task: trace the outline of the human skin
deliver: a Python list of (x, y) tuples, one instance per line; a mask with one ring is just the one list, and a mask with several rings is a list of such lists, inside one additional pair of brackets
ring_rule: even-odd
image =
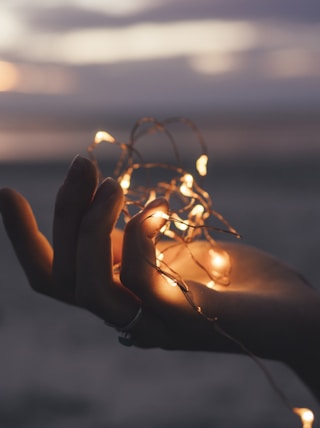
[[(166, 251), (166, 262), (185, 279), (189, 292), (183, 292), (180, 286), (172, 287), (161, 273), (156, 268), (155, 239), (164, 223), (165, 219), (151, 216), (157, 211), (167, 212), (169, 208), (165, 199), (156, 199), (130, 220), (123, 232), (114, 228), (123, 206), (124, 198), (120, 185), (109, 177), (98, 186), (97, 173), (94, 165), (85, 158), (77, 157), (70, 168), (66, 178), (57, 195), (53, 229), (53, 248), (38, 229), (31, 207), (23, 196), (11, 189), (1, 189), (0, 194), (0, 208), (6, 230), (31, 286), (36, 291), (64, 302), (86, 309), (116, 328), (120, 329), (131, 321), (142, 306), (142, 313), (132, 331), (134, 345), (144, 348), (157, 347), (169, 350), (176, 349), (199, 351), (242, 353), (247, 351), (259, 357), (280, 361), (294, 369), (319, 400), (320, 396), (320, 379), (316, 368), (319, 359), (318, 336), (320, 329), (320, 296), (301, 275), (275, 258), (257, 249), (239, 244), (221, 243), (222, 248), (227, 251), (231, 259), (230, 285), (210, 289), (205, 286), (204, 274), (190, 258), (190, 252), (205, 265), (209, 263), (208, 246), (205, 242), (190, 243), (189, 250), (180, 247), (178, 258), (176, 245)], [(113, 265), (121, 262), (120, 274), (114, 273)], [(159, 242), (158, 248), (169, 245)], [(201, 306), (201, 312), (194, 309)]]

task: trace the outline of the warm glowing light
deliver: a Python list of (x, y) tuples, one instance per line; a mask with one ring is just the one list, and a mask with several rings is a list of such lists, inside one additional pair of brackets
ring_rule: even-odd
[(167, 229), (167, 224), (166, 224), (160, 229), (159, 233), (160, 231), (160, 234), (165, 234), (165, 233)]
[(209, 253), (212, 271), (213, 276), (220, 282), (230, 283), (228, 278), (231, 267), (231, 264), (229, 254), (225, 251), (217, 247), (209, 249)]
[(201, 217), (204, 212), (204, 208), (203, 205), (199, 204), (198, 204), (194, 206), (189, 215), (191, 216), (189, 217), (193, 217), (193, 216), (197, 217)]
[(212, 288), (213, 290), (215, 283), (213, 280), (211, 280), (205, 285), (209, 288)]
[(183, 178), (184, 183), (185, 183), (188, 188), (192, 188), (193, 182), (193, 176), (190, 174), (185, 174)]
[(193, 184), (193, 176), (190, 174), (185, 174), (182, 178), (182, 184), (180, 187), (180, 191), (183, 196), (191, 197), (193, 194), (192, 189), (191, 191)]
[(187, 230), (188, 228), (188, 224), (175, 213), (173, 213), (171, 217), (174, 222), (175, 227), (180, 230), (183, 231)]
[(212, 257), (212, 261), (211, 259), (212, 266), (216, 269), (219, 269), (225, 265), (225, 261), (224, 257), (223, 257), (219, 254), (215, 254), (215, 250), (210, 249), (209, 253)]
[(312, 428), (313, 423), (314, 419), (314, 415), (312, 411), (310, 409), (306, 408), (294, 408), (293, 410), (295, 414), (297, 414), (301, 419), (303, 426), (302, 424), (302, 428)]
[(196, 163), (196, 167), (198, 172), (200, 176), (205, 176), (207, 173), (207, 167), (208, 157), (206, 154), (202, 154), (197, 160)]
[(95, 136), (94, 141), (95, 144), (99, 144), (104, 141), (104, 142), (108, 142), (113, 143), (115, 142), (115, 138), (109, 133), (105, 131), (98, 131)]
[(173, 287), (177, 286), (177, 280), (174, 278), (168, 276), (164, 274), (162, 276), (165, 278), (169, 285)]
[(168, 229), (167, 229), (163, 232), (165, 236), (171, 239), (175, 239), (175, 235), (176, 236), (174, 232), (172, 230)]
[(125, 173), (120, 182), (120, 184), (123, 190), (128, 190), (130, 188), (131, 180), (131, 175), (129, 173)]
[(16, 89), (19, 81), (20, 75), (17, 67), (13, 64), (8, 62), (2, 61), (0, 61), (0, 92), (6, 92), (11, 91)]
[[(121, 154), (113, 176), (119, 181), (125, 195), (123, 212), (125, 217), (125, 221), (129, 221), (132, 216), (129, 212), (129, 205), (139, 210), (143, 209), (149, 201), (159, 197), (165, 198), (169, 207), (168, 213), (161, 210), (154, 211), (142, 221), (155, 221), (150, 230), (160, 230), (161, 234), (173, 239), (175, 243), (158, 242), (159, 233), (154, 241), (155, 246), (160, 246), (161, 251), (156, 248), (155, 260), (151, 259), (147, 261), (170, 286), (177, 287), (176, 291), (164, 288), (166, 297), (173, 298), (181, 291), (192, 309), (198, 313), (208, 322), (212, 323), (221, 334), (246, 350), (245, 346), (238, 339), (233, 337), (218, 324), (219, 320), (215, 314), (206, 313), (197, 303), (189, 286), (192, 280), (211, 289), (216, 288), (219, 293), (222, 285), (230, 285), (231, 260), (230, 255), (217, 244), (210, 234), (211, 231), (229, 232), (239, 238), (240, 236), (218, 212), (212, 209), (212, 202), (210, 196), (198, 183), (198, 174), (194, 176), (186, 172), (180, 162), (180, 157), (174, 139), (168, 130), (169, 139), (175, 150), (177, 166), (168, 163), (156, 162), (144, 162), (143, 157), (134, 145), (141, 138), (159, 131), (167, 130), (168, 125), (175, 122), (179, 122), (189, 127), (195, 134), (202, 150), (202, 154), (196, 162), (196, 167), (200, 176), (206, 175), (208, 158), (205, 142), (193, 123), (183, 118), (178, 119), (174, 118), (160, 122), (150, 117), (144, 117), (139, 120), (132, 129), (128, 143), (121, 143), (108, 133), (104, 131), (100, 131), (96, 134), (94, 142), (87, 148), (92, 160), (98, 165), (93, 153), (96, 145), (103, 141), (114, 143), (120, 147)], [(166, 182), (162, 180), (153, 185), (148, 179), (145, 184), (131, 185), (131, 175), (138, 170), (147, 170), (151, 172), (153, 168), (161, 168), (173, 174)], [(312, 428), (314, 417), (312, 411), (306, 408), (293, 408), (293, 412), (300, 416), (304, 428)], [(223, 225), (223, 229), (211, 225), (206, 221), (211, 217), (216, 217)], [(247, 348), (247, 353), (256, 361), (256, 357)], [(204, 239), (196, 244), (195, 239), (200, 236)], [(273, 381), (269, 379), (275, 390), (279, 392)], [(177, 230), (171, 230), (172, 223)], [(141, 257), (145, 257), (145, 253), (141, 252)], [(204, 247), (206, 254), (203, 258)]]
[(161, 263), (162, 262), (164, 258), (164, 254), (156, 248), (156, 264), (159, 268), (160, 267)]
[[(208, 249), (211, 262), (208, 270), (198, 261), (197, 266), (206, 276), (204, 284), (208, 283), (208, 288), (216, 284), (229, 285), (229, 274), (231, 266), (230, 259), (227, 253), (217, 246), (214, 239), (210, 235), (210, 230), (214, 230), (207, 221), (211, 217), (215, 217), (223, 223), (224, 230), (239, 237), (235, 231), (221, 215), (211, 209), (212, 203), (209, 194), (197, 183), (197, 177), (206, 175), (208, 158), (206, 144), (200, 132), (192, 121), (185, 118), (169, 118), (162, 122), (150, 117), (144, 117), (137, 121), (132, 129), (128, 143), (122, 143), (105, 131), (100, 131), (96, 133), (94, 141), (88, 148), (89, 156), (98, 167), (94, 154), (95, 147), (102, 141), (112, 143), (118, 146), (121, 152), (118, 162), (114, 171), (114, 176), (119, 182), (125, 194), (125, 222), (129, 221), (132, 216), (131, 210), (140, 209), (157, 197), (162, 197), (166, 199), (170, 208), (170, 212), (156, 211), (152, 213), (148, 219), (163, 219), (157, 225), (161, 234), (188, 247), (196, 238), (202, 237), (210, 244)], [(170, 140), (178, 159), (180, 158), (177, 144), (169, 130), (170, 124), (179, 123), (192, 131), (201, 150), (201, 154), (196, 163), (198, 174), (194, 176), (185, 170), (182, 165), (175, 166), (166, 163), (148, 162), (143, 162), (143, 157), (136, 147), (139, 139), (167, 129)], [(174, 175), (166, 182), (161, 181), (153, 185), (149, 183), (136, 185), (132, 183), (132, 176), (137, 171), (146, 169), (151, 172), (153, 168), (163, 168)], [(178, 277), (175, 281), (178, 285), (183, 287), (183, 277)], [(190, 250), (188, 255), (195, 259)], [(172, 279), (176, 275), (168, 275)], [(157, 258), (157, 264), (161, 259)], [(168, 272), (162, 272), (165, 276)], [(101, 179), (104, 175), (100, 173)]]
[[(162, 211), (157, 211), (153, 213), (150, 218), (157, 219), (157, 218), (162, 219), (168, 221), (169, 219), (169, 215)], [(165, 233), (167, 229), (167, 223), (166, 223), (159, 229), (160, 234), (165, 234)], [(162, 261), (163, 257), (163, 254), (161, 253), (160, 252), (157, 256), (159, 260), (161, 259)]]
[(153, 213), (152, 216), (152, 217), (166, 219), (164, 220), (169, 220), (169, 218), (168, 214), (167, 214), (162, 211), (157, 211)]
[(180, 193), (184, 196), (190, 197), (192, 196), (192, 192), (189, 187), (185, 184), (182, 184), (180, 187)]

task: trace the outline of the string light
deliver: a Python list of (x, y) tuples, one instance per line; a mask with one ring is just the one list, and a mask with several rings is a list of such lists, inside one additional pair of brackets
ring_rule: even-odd
[(203, 154), (197, 159), (196, 164), (197, 170), (200, 175), (201, 176), (205, 176), (207, 173), (207, 168), (208, 156), (205, 154)]
[(312, 428), (312, 426), (314, 419), (314, 415), (312, 411), (310, 409), (306, 408), (294, 408), (293, 411), (296, 414), (301, 418), (302, 424), (302, 428)]
[[(186, 126), (193, 131), (201, 152), (195, 163), (195, 169), (199, 179), (207, 174), (207, 166), (208, 158), (206, 144), (200, 132), (191, 120), (183, 118), (168, 119), (162, 122), (150, 117), (144, 117), (137, 122), (133, 128), (129, 142), (125, 143), (120, 142), (108, 132), (99, 130), (96, 134), (93, 142), (88, 148), (89, 157), (98, 165), (94, 153), (95, 148), (103, 142), (118, 146), (121, 152), (114, 173), (114, 178), (118, 180), (124, 192), (125, 197), (124, 218), (127, 223), (135, 212), (129, 212), (133, 208), (142, 209), (149, 201), (159, 197), (164, 197), (169, 201), (170, 213), (166, 216), (162, 213), (157, 212), (152, 216), (163, 216), (168, 223), (160, 230), (164, 236), (186, 245), (190, 244), (196, 238), (202, 237), (210, 243), (212, 258), (212, 268), (210, 272), (202, 268), (208, 275), (208, 283), (211, 288), (213, 284), (228, 285), (231, 267), (229, 255), (222, 250), (210, 234), (211, 231), (223, 231), (239, 237), (235, 229), (230, 226), (223, 216), (212, 209), (212, 202), (208, 193), (200, 185), (193, 174), (182, 167), (178, 148), (173, 135), (169, 129), (169, 124), (178, 123)], [(176, 164), (156, 162), (144, 162), (142, 154), (136, 148), (137, 142), (147, 135), (152, 135), (156, 132), (160, 132), (172, 144)], [(152, 185), (146, 184), (134, 185), (134, 174), (140, 171), (148, 171), (158, 169), (171, 173), (171, 178), (167, 181), (160, 181)], [(214, 226), (208, 222), (214, 218), (222, 224), (223, 228)]]
[[(202, 135), (193, 122), (185, 118), (170, 118), (161, 122), (151, 117), (144, 117), (137, 121), (132, 129), (129, 141), (125, 143), (119, 141), (108, 132), (99, 130), (96, 134), (92, 143), (88, 148), (88, 154), (97, 167), (101, 178), (103, 177), (94, 153), (96, 147), (102, 143), (109, 143), (120, 148), (120, 155), (114, 171), (114, 177), (120, 184), (124, 192), (125, 200), (123, 211), (125, 223), (129, 221), (135, 213), (132, 209), (141, 210), (151, 201), (159, 197), (164, 197), (168, 201), (170, 209), (168, 214), (162, 211), (156, 211), (149, 217), (160, 218), (166, 221), (159, 233), (187, 249), (192, 259), (207, 277), (206, 286), (212, 289), (217, 285), (227, 286), (230, 282), (231, 262), (229, 254), (213, 239), (210, 232), (225, 232), (240, 238), (239, 234), (226, 220), (221, 214), (213, 209), (210, 195), (199, 184), (194, 175), (182, 168), (178, 149), (173, 134), (169, 131), (169, 126), (174, 123), (182, 124), (192, 131), (199, 145), (201, 152), (195, 163), (196, 174), (200, 179), (206, 176), (208, 159), (207, 148)], [(229, 334), (217, 323), (218, 319), (204, 313), (201, 307), (195, 304), (189, 292), (188, 285), (178, 273), (172, 270), (166, 261), (166, 247), (160, 251), (156, 247), (156, 263), (154, 267), (167, 282), (171, 286), (180, 288), (192, 308), (201, 316), (213, 324), (215, 331), (223, 335), (237, 345), (254, 360), (264, 373), (275, 391), (289, 408), (301, 418), (302, 428), (311, 428), (315, 417), (310, 409), (292, 407), (267, 370), (257, 357), (240, 342)], [(138, 141), (147, 136), (156, 134), (161, 133), (171, 143), (176, 163), (145, 162), (142, 155), (135, 147)], [(152, 184), (143, 184), (135, 185), (133, 176), (138, 171), (149, 171), (159, 169), (173, 174), (170, 179)], [(193, 254), (189, 244), (200, 237), (209, 243), (209, 268), (205, 267)], [(223, 227), (214, 226), (208, 221), (216, 218)]]

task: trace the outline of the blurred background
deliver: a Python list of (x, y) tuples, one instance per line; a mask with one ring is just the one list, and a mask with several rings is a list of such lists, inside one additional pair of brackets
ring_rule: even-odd
[[(319, 288), (320, 186), (320, 3), (316, 0), (268, 0), (105, 0), (0, 0), (0, 185), (14, 187), (23, 193), (33, 205), (41, 228), (50, 239), (54, 196), (75, 153), (85, 153), (97, 130), (104, 129), (126, 142), (134, 122), (142, 116), (153, 116), (161, 120), (171, 116), (184, 116), (193, 120), (202, 131), (209, 149), (209, 175), (205, 184), (213, 198), (216, 207), (244, 237), (245, 242), (270, 252), (294, 266)], [(1, 287), (0, 316), (1, 354), (0, 425), (6, 427), (96, 427), (209, 427), (300, 427), (299, 419), (288, 412), (252, 361), (246, 357), (130, 350), (118, 346), (115, 334), (90, 315), (31, 293), (4, 231), (0, 227)], [(320, 414), (311, 396), (294, 374), (281, 365), (266, 363), (295, 406), (313, 407)], [(186, 130), (176, 135), (179, 147), (188, 162), (194, 158), (195, 148)], [(172, 154), (158, 141), (152, 147), (151, 155)], [(112, 164), (116, 156), (106, 150), (99, 154)]]
[[(194, 2), (187, 0), (107, 0), (47, 0), (45, 5), (39, 0), (2, 0), (0, 20), (0, 159), (30, 158), (61, 158), (86, 146), (95, 127), (116, 129), (123, 125), (126, 131), (138, 117), (147, 115), (162, 118), (172, 115), (189, 116), (200, 125), (220, 130), (222, 135), (212, 143), (215, 155), (260, 152), (284, 152), (285, 156), (298, 151), (319, 151), (319, 142), (314, 136), (319, 130), (320, 89), (319, 2), (315, 0), (256, 1), (252, 0), (201, 0)], [(236, 137), (230, 135), (236, 130)], [(24, 135), (22, 142), (20, 132)]]

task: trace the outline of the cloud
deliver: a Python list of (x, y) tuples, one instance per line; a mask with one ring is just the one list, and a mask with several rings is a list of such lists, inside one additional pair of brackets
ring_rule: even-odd
[(62, 32), (88, 28), (103, 27), (107, 27), (113, 24), (114, 21), (112, 17), (92, 10), (87, 10), (70, 6), (61, 6), (63, 7), (45, 8), (41, 8), (34, 10), (28, 10), (25, 15), (28, 24), (34, 31), (49, 32)]
[(304, 1), (298, 0), (267, 0), (199, 0), (195, 1), (191, 0), (162, 0), (150, 2), (144, 0), (140, 6), (126, 12), (124, 8), (122, 13), (114, 13), (106, 7), (100, 6), (109, 3), (102, 2), (98, 8), (94, 1), (86, 4), (85, 0), (76, 0), (62, 3), (58, 2), (46, 4), (45, 8), (40, 4), (30, 2), (27, 8), (16, 5), (15, 10), (28, 24), (34, 31), (49, 32), (62, 32), (88, 28), (106, 27), (121, 27), (144, 22), (163, 22), (206, 19), (247, 20), (260, 20), (269, 19), (298, 22), (320, 22), (320, 4), (318, 0), (308, 0)]
[[(70, 33), (59, 39), (57, 35), (55, 47), (50, 52), (52, 61), (83, 64), (88, 63), (111, 63), (116, 62), (149, 60), (182, 56), (190, 56), (205, 52), (226, 52), (250, 49), (255, 41), (255, 31), (246, 22), (202, 21), (188, 21), (172, 23), (152, 24), (143, 24), (117, 29), (90, 30)], [(45, 46), (37, 44), (42, 56), (45, 56)], [(191, 36), (196, 33), (196, 37)]]
[(308, 0), (304, 1), (298, 0), (237, 0), (198, 0), (197, 2), (190, 0), (175, 0), (165, 5), (162, 9), (157, 12), (158, 17), (162, 16), (162, 19), (184, 19), (193, 17), (195, 19), (210, 17), (217, 19), (241, 19), (250, 20), (277, 19), (286, 21), (309, 22), (320, 22), (320, 4), (318, 0)]
[(120, 27), (143, 22), (163, 22), (206, 19), (247, 20), (262, 20), (269, 19), (286, 21), (315, 23), (320, 21), (320, 5), (319, 0), (308, 0), (304, 1), (298, 0), (218, 0), (214, 1), (210, 0), (162, 0), (151, 2), (145, 1), (145, 6), (120, 14), (111, 13), (107, 8), (97, 8), (95, 2), (89, 8), (90, 2), (84, 8), (84, 0), (78, 0), (74, 2), (59, 3), (44, 7), (40, 5), (36, 7), (31, 5), (22, 11), (30, 26), (36, 30), (53, 32), (70, 31), (75, 29), (99, 27)]
[[(138, 0), (147, 6), (141, 12), (140, 8), (127, 9), (123, 8), (122, 13), (116, 13), (113, 8), (108, 8), (108, 2), (102, 2), (97, 5), (91, 2), (87, 5), (81, 4), (81, 0), (77, 0), (75, 3), (56, 4), (44, 7), (29, 7), (22, 12), (30, 28), (32, 28), (36, 31), (47, 32), (61, 32), (93, 28), (122, 27), (137, 23), (146, 21), (145, 16), (152, 16), (157, 13), (158, 2), (155, 0), (147, 7), (148, 0)], [(123, 4), (116, 0), (119, 5)], [(77, 1), (79, 1), (80, 5), (77, 5)], [(152, 12), (148, 12), (151, 8)]]
[[(228, 60), (228, 68), (232, 68), (235, 58), (230, 57), (238, 52), (265, 52), (274, 51), (278, 53), (294, 49), (319, 58), (320, 53), (318, 43), (320, 35), (320, 25), (287, 22), (283, 23), (268, 21), (259, 22), (251, 21), (213, 20), (199, 20), (153, 23), (142, 23), (121, 28), (95, 28), (76, 30), (54, 35), (45, 32), (41, 37), (36, 33), (32, 33), (24, 37), (15, 48), (15, 55), (19, 60), (43, 63), (70, 64), (89, 64), (127, 62), (184, 57), (191, 59), (197, 56), (202, 56), (201, 61), (204, 65), (204, 54), (206, 63), (210, 61), (224, 63), (224, 67), (218, 67), (222, 72)], [(225, 56), (216, 57), (218, 53)]]
[[(18, 71), (29, 64), (30, 68), (23, 68), (24, 81), (23, 100), (35, 94), (41, 94), (41, 102), (52, 105), (70, 101), (70, 110), (79, 106), (114, 106), (120, 109), (126, 107), (135, 111), (148, 105), (171, 106), (179, 111), (186, 106), (241, 108), (246, 105), (263, 105), (281, 102), (293, 105), (295, 100), (302, 106), (319, 105), (320, 96), (319, 73), (316, 65), (320, 57), (318, 40), (320, 39), (319, 1), (273, 0), (151, 0), (152, 6), (122, 14), (108, 13), (93, 7), (100, 0), (91, 0), (92, 8), (76, 5), (86, 0), (47, 0), (45, 6), (42, 0), (29, 0), (28, 9), (17, 9), (22, 0), (11, 0), (10, 5), (10, 20), (5, 20), (8, 26), (12, 21), (9, 46), (4, 46), (8, 37), (3, 33), (2, 59), (11, 62), (17, 61)], [(41, 81), (37, 78), (37, 91), (27, 76), (36, 76), (35, 69), (43, 78), (43, 87), (57, 84), (59, 96), (53, 97), (39, 87)], [(68, 93), (64, 88), (72, 89), (68, 82), (70, 78), (75, 79), (76, 91)], [(15, 95), (11, 91), (3, 105), (7, 109), (9, 96)], [(217, 23), (222, 24), (219, 40)], [(15, 106), (21, 105), (21, 97)], [(244, 26), (236, 27), (241, 21)], [(18, 91), (22, 92), (21, 81)], [(62, 67), (66, 73), (61, 75)]]

